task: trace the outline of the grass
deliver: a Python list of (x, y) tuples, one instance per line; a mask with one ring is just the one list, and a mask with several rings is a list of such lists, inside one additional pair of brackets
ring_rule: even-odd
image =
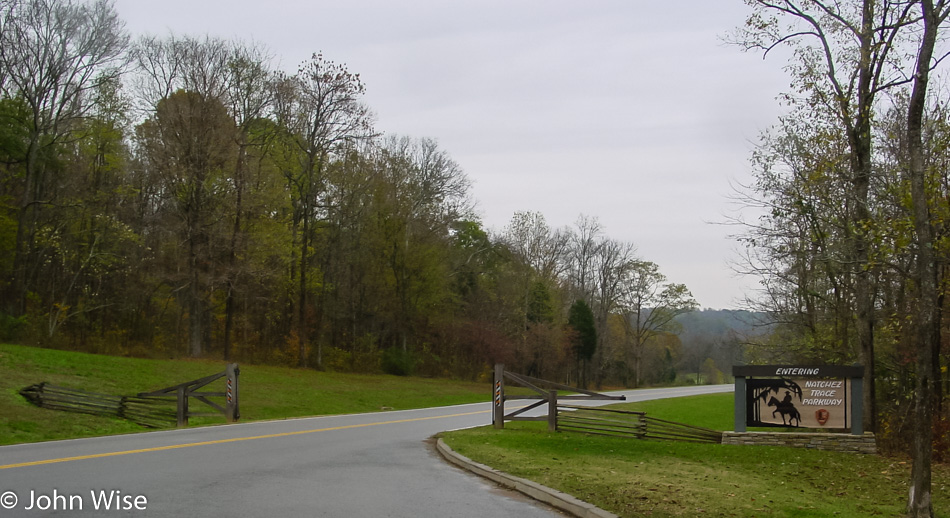
[[(224, 362), (201, 360), (150, 360), (96, 355), (13, 345), (0, 344), (0, 444), (8, 444), (138, 432), (146, 430), (140, 426), (121, 419), (69, 413), (38, 408), (27, 402), (18, 392), (24, 387), (45, 381), (70, 388), (116, 395), (129, 395), (174, 385), (224, 370)], [(380, 411), (385, 408), (397, 410), (485, 401), (490, 399), (490, 384), (379, 375), (355, 375), (266, 366), (240, 365), (241, 421)], [(198, 425), (224, 422), (222, 418), (193, 418), (191, 422)], [(197, 402), (192, 404), (192, 411), (204, 411), (205, 406)], [(212, 390), (223, 390), (223, 380), (220, 387), (208, 386)]]
[[(503, 471), (558, 489), (624, 517), (720, 516), (841, 517), (899, 516), (904, 512), (911, 461), (899, 458), (776, 447), (733, 446), (624, 439), (573, 433), (549, 433), (544, 423), (510, 423), (501, 431), (489, 427), (444, 433), (442, 438), (460, 454)], [(651, 416), (721, 430), (732, 429), (732, 394), (717, 394), (619, 405), (615, 407), (644, 411)], [(932, 474), (936, 516), (950, 516), (950, 467), (938, 464)]]
[(646, 412), (648, 416), (660, 418), (676, 422), (722, 431), (734, 429), (733, 406), (733, 394), (731, 392), (696, 396), (654, 400), (612, 405), (608, 408)]

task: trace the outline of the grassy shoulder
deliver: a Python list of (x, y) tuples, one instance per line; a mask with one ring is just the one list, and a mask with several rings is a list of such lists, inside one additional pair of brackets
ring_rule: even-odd
[[(624, 517), (711, 516), (864, 517), (902, 515), (906, 503), (910, 460), (876, 456), (773, 447), (749, 447), (624, 439), (573, 433), (549, 433), (544, 423), (507, 423), (503, 431), (488, 427), (444, 433), (443, 440), (460, 454), (500, 470), (555, 488)], [(732, 394), (718, 394), (617, 405), (622, 408), (645, 411), (651, 416), (722, 430), (732, 428)], [(950, 467), (941, 465), (934, 468), (934, 503), (937, 516), (950, 516)]]
[[(224, 362), (200, 360), (150, 360), (96, 355), (4, 344), (0, 344), (0, 445), (136, 432), (144, 431), (143, 427), (121, 419), (69, 413), (38, 408), (27, 402), (18, 392), (24, 387), (45, 381), (70, 388), (116, 395), (129, 395), (162, 388), (213, 374), (224, 369)], [(358, 375), (241, 364), (241, 421), (380, 411), (385, 408), (397, 410), (485, 401), (490, 399), (489, 384), (379, 375)], [(194, 424), (223, 423), (223, 418), (192, 418)]]

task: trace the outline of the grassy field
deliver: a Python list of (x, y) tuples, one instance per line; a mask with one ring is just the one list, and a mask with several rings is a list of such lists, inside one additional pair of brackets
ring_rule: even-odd
[[(0, 444), (9, 444), (144, 431), (141, 426), (121, 419), (62, 412), (35, 407), (18, 394), (19, 389), (44, 381), (71, 388), (115, 395), (129, 395), (162, 388), (223, 371), (224, 362), (197, 360), (149, 360), (106, 356), (0, 344)], [(379, 375), (356, 375), (241, 364), (241, 421), (380, 411), (385, 408), (397, 410), (485, 401), (490, 399), (490, 383), (473, 383)], [(224, 423), (222, 418), (192, 418), (194, 424)], [(209, 386), (211, 390), (224, 390), (223, 379), (219, 387)], [(205, 406), (195, 403), (191, 410), (195, 411)]]
[[(751, 447), (636, 440), (571, 433), (548, 433), (544, 423), (509, 423), (503, 431), (488, 427), (442, 434), (445, 441), (460, 454), (503, 471), (556, 488), (624, 517), (713, 516), (844, 517), (901, 516), (906, 502), (910, 467), (909, 459), (775, 447)], [(614, 407), (644, 411), (651, 416), (721, 430), (732, 429), (732, 393), (618, 405)], [(950, 517), (950, 469), (942, 464), (934, 469), (935, 510), (938, 516)]]

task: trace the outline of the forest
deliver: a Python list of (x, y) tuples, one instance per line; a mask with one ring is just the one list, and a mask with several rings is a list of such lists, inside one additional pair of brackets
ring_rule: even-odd
[(573, 227), (551, 228), (541, 213), (517, 212), (502, 231), (488, 231), (478, 220), (464, 170), (433, 138), (381, 134), (374, 129), (373, 110), (362, 101), (366, 88), (359, 74), (317, 52), (293, 73), (279, 70), (263, 45), (203, 36), (131, 37), (109, 0), (4, 0), (0, 6), (0, 340), (108, 354), (154, 357), (207, 357), (344, 371), (480, 378), (498, 361), (526, 374), (572, 382), (634, 386), (675, 381), (679, 369), (721, 381), (730, 369), (684, 355), (676, 318), (698, 307), (686, 286), (669, 281), (656, 264), (638, 256), (634, 244), (613, 240), (595, 217), (580, 215)]

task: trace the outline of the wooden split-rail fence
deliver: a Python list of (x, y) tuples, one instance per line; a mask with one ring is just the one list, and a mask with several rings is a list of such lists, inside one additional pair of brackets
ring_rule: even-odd
[[(625, 396), (611, 396), (532, 377), (513, 373), (505, 370), (503, 364), (496, 364), (494, 374), (493, 397), (493, 423), (495, 428), (504, 428), (504, 421), (547, 421), (549, 429), (554, 432), (557, 428), (557, 411), (558, 401), (571, 400), (625, 400)], [(508, 394), (505, 390), (506, 380), (530, 390), (533, 394), (524, 395)], [(511, 400), (534, 400), (535, 402), (517, 409), (506, 415), (505, 410), (505, 403)], [(548, 404), (548, 411), (546, 416), (525, 416), (526, 412)], [(558, 394), (558, 389), (571, 394)]]
[(721, 443), (722, 432), (646, 416), (645, 412), (566, 405), (559, 404), (557, 414), (557, 431), (572, 431), (598, 435), (635, 438), (640, 439), (655, 439), (691, 442), (706, 442)]
[[(502, 429), (506, 421), (547, 421), (549, 431), (565, 431), (641, 439), (655, 439), (694, 442), (708, 442), (721, 443), (722, 432), (650, 417), (643, 412), (565, 404), (561, 401), (625, 400), (625, 396), (612, 396), (505, 371), (502, 364), (495, 366), (493, 390), (493, 426)], [(534, 394), (518, 395), (506, 393), (506, 381), (528, 389)], [(535, 402), (515, 409), (509, 413), (505, 413), (505, 402), (514, 400), (535, 400)], [(547, 404), (546, 415), (524, 415), (528, 412)]]
[[(150, 392), (143, 392), (133, 396), (120, 396), (84, 391), (56, 386), (46, 382), (24, 388), (20, 392), (28, 401), (43, 408), (80, 413), (123, 418), (143, 426), (153, 428), (166, 427), (175, 422), (180, 427), (188, 426), (189, 417), (217, 416), (223, 414), (228, 422), (239, 420), (239, 378), (240, 370), (237, 364), (229, 364), (224, 371), (206, 377)], [(210, 407), (214, 412), (190, 412), (189, 399), (194, 399)], [(201, 391), (204, 387), (221, 378), (226, 378), (224, 391)], [(224, 397), (223, 405), (208, 398)]]

